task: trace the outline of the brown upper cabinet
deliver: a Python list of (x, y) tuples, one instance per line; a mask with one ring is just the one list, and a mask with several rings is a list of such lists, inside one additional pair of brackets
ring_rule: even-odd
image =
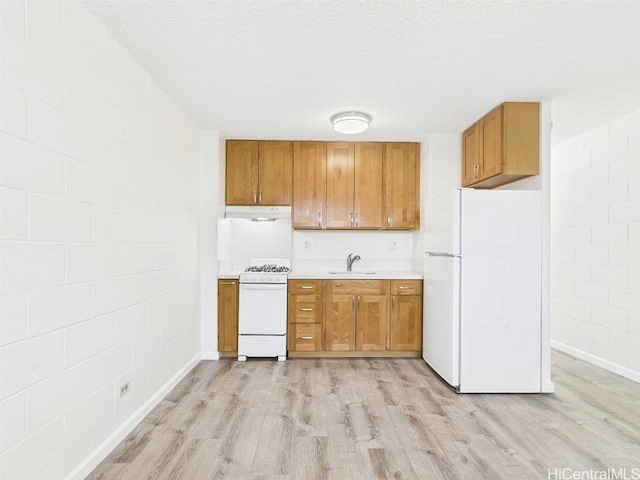
[(293, 167), (293, 194), (292, 211), (294, 228), (315, 229), (323, 229), (326, 216), (325, 200), (326, 196), (326, 142), (308, 141), (306, 142), (294, 142)]
[(420, 180), (419, 163), (419, 143), (384, 143), (384, 170), (383, 175), (385, 183), (384, 190), (385, 213), (384, 224), (384, 229), (419, 229), (419, 184)]
[(226, 145), (226, 205), (291, 205), (292, 178), (292, 142), (283, 141), (227, 140)]
[(354, 172), (354, 144), (347, 142), (331, 142), (326, 144), (327, 151), (326, 156), (327, 179), (325, 204), (327, 213), (324, 228), (353, 228)]
[(292, 223), (294, 229), (388, 229), (411, 230), (419, 228), (419, 143), (287, 141), (228, 140), (226, 168), (226, 205), (292, 205)]
[(477, 188), (491, 188), (506, 184), (539, 173), (539, 137), (540, 110), (538, 102), (506, 102), (492, 110), (463, 133), (462, 185)]
[(327, 162), (326, 217), (325, 228), (334, 229), (380, 229), (382, 225), (382, 201), (383, 181), (382, 177), (383, 155), (382, 143), (368, 143), (328, 142), (326, 149)]
[(327, 147), (327, 179), (326, 202), (326, 220), (323, 227), (333, 229), (377, 229), (382, 228), (382, 143), (366, 143), (328, 142)]

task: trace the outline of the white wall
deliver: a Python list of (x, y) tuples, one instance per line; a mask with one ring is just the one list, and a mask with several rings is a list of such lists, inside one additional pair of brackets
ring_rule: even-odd
[(219, 237), (221, 247), (218, 254), (221, 266), (228, 272), (232, 271), (237, 272), (243, 271), (250, 263), (251, 258), (284, 258), (291, 259), (292, 255), (291, 245), (292, 241), (292, 228), (290, 219), (279, 219), (275, 221), (257, 222), (250, 219), (220, 219), (219, 223), (220, 233)]
[[(63, 478), (78, 466), (76, 479), (84, 476), (101, 453), (107, 453), (125, 432), (200, 358), (197, 281), (199, 130), (114, 39), (76, 1), (24, 2), (1, 2), (2, 102), (0, 185), (1, 212), (0, 275), (1, 310), (0, 335), (0, 477), (13, 480)], [(119, 385), (130, 381), (130, 392), (120, 399)]]
[(413, 253), (413, 232), (377, 231), (304, 231), (296, 230), (293, 234), (292, 254), (293, 258), (293, 268), (297, 270), (330, 270), (341, 271), (346, 270), (346, 258), (351, 252), (358, 255), (362, 258), (353, 264), (353, 271), (411, 271), (411, 261)]
[(219, 247), (219, 223), (217, 219), (222, 214), (224, 207), (224, 160), (224, 141), (217, 130), (207, 130), (201, 132), (200, 155), (200, 219), (198, 241), (199, 276), (198, 280), (199, 290), (201, 345), (203, 359), (219, 359), (219, 353), (217, 349), (217, 290), (218, 260), (217, 251)]
[(429, 198), (461, 186), (462, 168), (461, 162), (462, 154), (462, 134), (430, 134), (424, 143), (421, 155), (424, 164), (421, 169), (422, 177), (422, 205)]
[(552, 340), (555, 347), (640, 382), (640, 110), (552, 146)]

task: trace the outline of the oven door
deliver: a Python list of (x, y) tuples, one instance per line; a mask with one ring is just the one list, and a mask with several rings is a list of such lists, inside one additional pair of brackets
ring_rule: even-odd
[(239, 295), (239, 322), (238, 326), (240, 335), (285, 335), (287, 327), (287, 284), (245, 284), (241, 283)]

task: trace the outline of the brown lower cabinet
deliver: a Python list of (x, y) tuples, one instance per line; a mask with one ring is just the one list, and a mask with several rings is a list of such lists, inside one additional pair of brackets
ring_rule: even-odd
[(338, 280), (327, 281), (326, 310), (326, 351), (386, 351), (387, 329), (387, 291), (388, 281), (380, 280)]
[(391, 280), (390, 284), (391, 302), (389, 338), (389, 349), (403, 351), (422, 351), (422, 281), (410, 280)]
[(288, 347), (290, 356), (420, 356), (422, 344), (422, 280), (289, 280), (289, 330)]
[[(422, 347), (422, 280), (313, 280), (289, 280), (288, 285), (288, 348), (290, 356), (420, 356)], [(218, 279), (218, 351), (224, 356), (237, 355), (239, 281), (235, 279)]]
[(319, 352), (324, 350), (324, 338), (323, 334), (324, 320), (324, 282), (320, 280), (293, 280), (288, 282), (288, 348), (290, 352)]
[(239, 281), (236, 279), (218, 279), (218, 351), (222, 354), (232, 355), (237, 354), (238, 336), (238, 297)]

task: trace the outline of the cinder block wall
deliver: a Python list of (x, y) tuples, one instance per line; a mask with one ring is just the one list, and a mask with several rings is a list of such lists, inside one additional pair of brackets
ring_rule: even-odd
[[(0, 2), (2, 59), (0, 149), (0, 256), (1, 319), (0, 326), (0, 478), (13, 479), (63, 479), (119, 430), (132, 415), (199, 358), (199, 328), (196, 297), (197, 275), (197, 229), (199, 210), (199, 130), (124, 49), (77, 1), (27, 2)], [(120, 397), (120, 386), (129, 381), (129, 393)]]
[(640, 110), (616, 119), (552, 147), (552, 342), (556, 347), (640, 382)]

